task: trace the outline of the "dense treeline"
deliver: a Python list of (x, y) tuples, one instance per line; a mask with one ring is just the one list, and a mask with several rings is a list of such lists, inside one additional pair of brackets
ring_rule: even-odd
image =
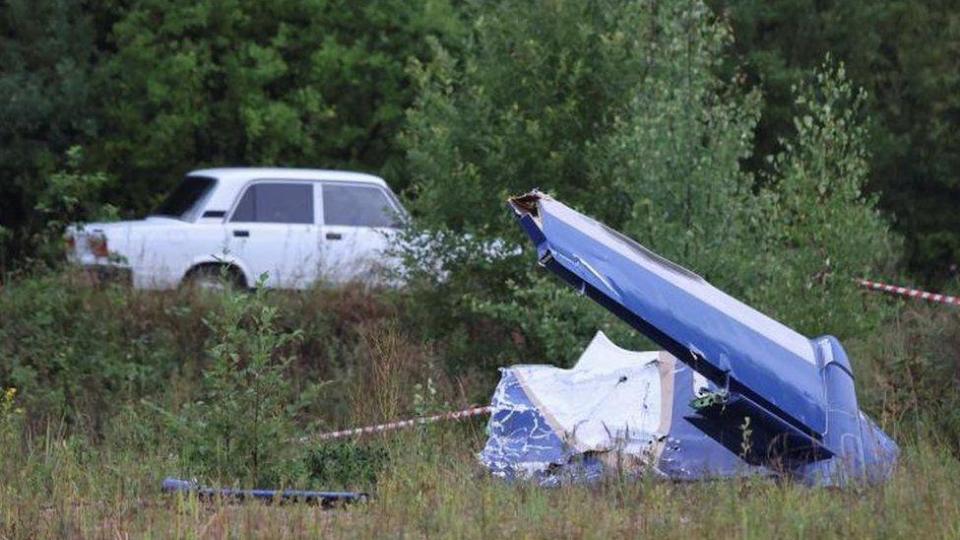
[[(9, 185), (37, 221), (21, 227), (20, 244), (26, 247), (45, 231), (57, 240), (56, 226), (68, 219), (142, 211), (180, 174), (197, 165), (250, 163), (354, 167), (397, 172), (390, 181), (407, 191), (409, 207), (417, 217), (403, 246), (431, 240), (431, 248), (407, 251), (407, 311), (419, 342), (443, 344), (440, 362), (449, 374), (489, 373), (521, 357), (568, 363), (599, 327), (627, 347), (648, 347), (637, 334), (531, 265), (531, 255), (510, 248), (525, 243), (503, 204), (506, 197), (538, 185), (808, 335), (831, 333), (845, 340), (872, 336), (892, 315), (887, 302), (866, 301), (852, 280), (861, 275), (890, 275), (900, 253), (900, 241), (864, 190), (869, 178), (869, 103), (839, 60), (828, 58), (802, 74), (789, 96), (790, 128), (767, 154), (755, 137), (764, 113), (763, 91), (744, 78), (724, 73), (736, 35), (704, 2), (608, 0), (593, 2), (482, 2), (453, 7), (432, 0), (409, 6), (377, 2), (361, 9), (352, 4), (221, 2), (184, 3), (156, 0), (113, 9), (51, 6), (37, 38), (51, 40), (49, 50), (23, 45), (12, 52), (27, 60), (44, 51), (51, 63), (16, 100), (38, 99), (23, 112), (42, 112), (58, 94), (42, 89), (47, 83), (92, 105), (65, 107), (60, 150), (36, 142), (52, 124), (22, 122), (38, 131), (17, 143), (34, 155), (33, 169)], [(18, 387), (71, 386), (80, 378), (57, 371), (47, 384), (47, 353), (11, 352), (30, 368), (0, 368), (0, 378)], [(48, 30), (58, 24), (77, 30), (70, 47)], [(11, 22), (40, 20), (20, 5), (8, 12)], [(60, 62), (56, 52), (84, 48), (90, 51)], [(487, 256), (491, 239), (508, 248), (498, 257)], [(91, 134), (82, 151), (73, 138)], [(438, 260), (408, 260), (427, 252)], [(88, 366), (82, 355), (66, 363)], [(10, 287), (30, 288), (30, 280)]]
[[(5, 0), (0, 11), (0, 221), (5, 267), (37, 251), (37, 235), (52, 217), (50, 200), (68, 196), (86, 200), (69, 208), (76, 214), (143, 215), (187, 169), (208, 165), (287, 165), (352, 168), (383, 173), (397, 189), (411, 188), (410, 177), (421, 173), (400, 134), (406, 125), (404, 113), (425, 90), (414, 83), (418, 64), (435, 63), (438, 50), (456, 64), (477, 53), (478, 33), (499, 8), (519, 18), (539, 13), (547, 26), (556, 14), (556, 2), (495, 8), (483, 3), (428, 0), (363, 3), (330, 0), (263, 2), (240, 0), (155, 0), (84, 2), (77, 0)], [(911, 269), (928, 277), (944, 277), (960, 252), (960, 229), (953, 206), (959, 195), (960, 147), (955, 135), (960, 119), (960, 17), (946, 1), (863, 0), (855, 2), (717, 0), (710, 2), (714, 15), (734, 35), (721, 46), (721, 61), (711, 68), (721, 80), (737, 80), (762, 94), (750, 153), (738, 156), (759, 185), (773, 168), (765, 158), (780, 151), (793, 129), (795, 86), (806, 80), (827, 54), (844, 63), (849, 80), (867, 90), (869, 189), (880, 194), (881, 207), (906, 239), (906, 255)], [(631, 2), (610, 1), (581, 4), (597, 18), (583, 21), (581, 36), (563, 36), (606, 56), (583, 60), (608, 65), (611, 81), (622, 75), (622, 84), (591, 87), (557, 77), (567, 66), (531, 56), (554, 51), (529, 49), (519, 36), (490, 53), (506, 74), (513, 62), (526, 63), (542, 80), (515, 101), (523, 115), (538, 107), (545, 92), (576, 94), (574, 108), (543, 117), (529, 144), (510, 149), (530, 154), (515, 169), (483, 172), (520, 178), (556, 174), (583, 175), (590, 157), (575, 149), (588, 131), (610, 128), (621, 111), (609, 107), (643, 70), (644, 61), (628, 43), (607, 43), (608, 52), (596, 50), (597, 29)], [(59, 172), (104, 174), (97, 183), (72, 192), (51, 179)], [(494, 122), (473, 127), (492, 149), (509, 125)], [(609, 195), (608, 185), (595, 182), (582, 186), (598, 200)], [(635, 2), (639, 8), (670, 11), (671, 2)], [(689, 168), (679, 167), (672, 181), (683, 182)], [(619, 199), (608, 211), (627, 211)], [(549, 147), (536, 142), (538, 137), (551, 139)], [(507, 91), (515, 81), (501, 81)]]
[[(26, 253), (52, 238), (51, 260), (60, 248), (58, 227), (68, 220), (143, 212), (187, 169), (210, 164), (263, 164), (355, 167), (384, 171), (396, 188), (405, 188), (415, 219), (407, 246), (430, 240), (434, 245), (404, 253), (411, 258), (426, 252), (439, 260), (407, 262), (408, 326), (421, 332), (416, 341), (443, 344), (440, 362), (449, 374), (483, 373), (525, 357), (569, 362), (599, 327), (625, 346), (647, 347), (635, 333), (531, 265), (531, 255), (511, 248), (525, 243), (503, 204), (506, 197), (538, 185), (808, 335), (831, 333), (845, 339), (871, 337), (891, 315), (887, 303), (865, 301), (852, 278), (893, 273), (901, 243), (864, 189), (868, 179), (868, 102), (839, 60), (827, 58), (801, 75), (789, 98), (790, 128), (767, 154), (755, 137), (765, 109), (762, 88), (725, 72), (735, 37), (727, 23), (701, 1), (481, 2), (454, 6), (438, 0), (371, 4), (333, 3), (153, 0), (129, 4), (11, 4), (5, 14), (14, 45), (3, 50), (22, 71), (4, 80), (17, 91), (8, 112), (17, 119), (9, 160), (22, 158), (4, 201), (22, 214), (14, 242)], [(51, 369), (47, 358), (63, 355), (29, 348), (8, 353), (24, 365), (0, 366), (0, 382), (29, 389), (73, 387), (91, 364), (84, 353), (62, 363), (78, 370)], [(11, 294), (32, 286), (29, 274), (11, 279)], [(118, 363), (138, 373), (142, 359), (135, 355)], [(488, 257), (491, 239), (508, 248), (498, 257)], [(70, 344), (48, 340), (37, 345), (68, 349)], [(55, 399), (47, 410), (73, 409)], [(147, 375), (144, 385), (161, 383)]]
[(960, 198), (960, 40), (960, 12), (951, 0), (710, 0), (715, 10), (729, 19), (736, 39), (728, 63), (728, 71), (744, 71), (752, 82), (762, 85), (766, 105), (757, 131), (758, 156), (770, 151), (791, 128), (791, 87), (828, 53), (844, 61), (852, 80), (868, 91), (870, 117), (871, 189), (881, 194), (881, 206), (908, 240), (905, 254), (911, 269), (927, 278), (944, 277), (960, 257), (960, 218), (955, 210)]

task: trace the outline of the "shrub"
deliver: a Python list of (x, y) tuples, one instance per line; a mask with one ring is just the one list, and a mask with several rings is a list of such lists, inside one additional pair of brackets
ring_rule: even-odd
[(297, 448), (290, 443), (295, 433), (296, 401), (285, 373), (290, 361), (290, 347), (302, 338), (300, 330), (286, 331), (277, 328), (278, 308), (267, 304), (261, 278), (253, 295), (223, 292), (223, 312), (204, 320), (211, 331), (207, 346), (212, 361), (203, 374), (202, 398), (186, 406), (174, 420), (173, 426), (183, 444), (181, 452), (188, 470), (219, 479), (238, 479), (248, 485), (268, 485), (290, 480), (303, 471), (291, 470), (291, 458)]
[(765, 206), (756, 230), (762, 235), (758, 242), (758, 283), (749, 294), (769, 312), (809, 335), (831, 333), (843, 337), (866, 335), (875, 330), (889, 313), (882, 302), (864, 302), (854, 279), (875, 275), (887, 275), (896, 260), (900, 245), (876, 207), (877, 196), (863, 192), (869, 176), (864, 119), (865, 94), (847, 79), (843, 65), (828, 60), (813, 76), (813, 80), (794, 89), (797, 113), (794, 122), (796, 136), (783, 142), (783, 152), (769, 158), (774, 172), (766, 179), (761, 195)]
[[(888, 303), (896, 306), (895, 315), (868, 336), (850, 342), (849, 350), (857, 378), (861, 407), (871, 413), (901, 442), (934, 441), (960, 456), (960, 394), (956, 391), (960, 383), (960, 316), (954, 308), (906, 304), (899, 300)], [(885, 302), (874, 297), (871, 302)]]
[(183, 296), (173, 295), (162, 296), (112, 285), (96, 289), (85, 283), (82, 275), (73, 272), (55, 273), (46, 270), (9, 281), (0, 291), (0, 374), (0, 385), (15, 386), (23, 393), (28, 425), (41, 425), (48, 419), (65, 418), (69, 425), (88, 427), (98, 432), (120, 403), (162, 391), (172, 374), (199, 361), (197, 350), (194, 346), (200, 324), (198, 313), (210, 308)]
[(375, 484), (378, 475), (387, 464), (389, 454), (382, 445), (357, 443), (352, 441), (323, 443), (307, 453), (307, 466), (312, 480), (327, 489), (337, 486), (347, 487), (368, 486)]
[[(0, 423), (0, 456), (16, 454), (21, 448), (20, 440), (22, 425), (23, 410), (15, 401), (17, 389), (13, 387), (5, 388), (0, 387)], [(8, 477), (8, 472), (3, 466), (4, 478)], [(3, 463), (10, 463), (12, 459), (4, 459)]]

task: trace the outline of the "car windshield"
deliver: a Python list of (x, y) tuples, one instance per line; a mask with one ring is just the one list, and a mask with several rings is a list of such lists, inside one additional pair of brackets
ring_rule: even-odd
[(411, 218), (398, 197), (393, 191), (388, 188), (385, 191), (394, 204), (395, 210), (393, 227), (398, 228), (403, 228), (409, 224)]
[(202, 203), (215, 185), (215, 180), (210, 178), (194, 176), (188, 176), (175, 188), (151, 215), (171, 217), (185, 221), (194, 221)]

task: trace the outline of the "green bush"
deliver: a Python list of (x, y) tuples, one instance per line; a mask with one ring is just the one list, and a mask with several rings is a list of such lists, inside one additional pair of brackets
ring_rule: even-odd
[(384, 447), (374, 444), (362, 444), (349, 441), (339, 442), (323, 443), (307, 453), (307, 464), (312, 480), (326, 489), (331, 489), (338, 486), (348, 487), (369, 486), (375, 484), (378, 474), (387, 466), (389, 454)]
[[(515, 360), (569, 362), (598, 328), (614, 328), (609, 319), (579, 304), (585, 300), (555, 289), (565, 286), (534, 271), (534, 257), (503, 204), (507, 196), (538, 186), (580, 211), (602, 220), (655, 251), (697, 272), (712, 283), (809, 335), (830, 333), (846, 338), (870, 333), (887, 314), (875, 304), (863, 303), (852, 279), (889, 270), (897, 260), (899, 244), (863, 187), (868, 178), (862, 96), (831, 61), (813, 75), (812, 82), (797, 89), (796, 133), (771, 160), (773, 173), (755, 179), (741, 164), (752, 156), (753, 136), (762, 103), (759, 91), (745, 86), (743, 79), (723, 80), (717, 74), (732, 38), (728, 29), (701, 2), (619, 3), (492, 2), (477, 6), (472, 38), (459, 62), (438, 46), (433, 62), (413, 66), (421, 89), (404, 137), (416, 188), (411, 204), (420, 228), (410, 236), (433, 238), (434, 246), (408, 249), (407, 260), (422, 267), (412, 286), (421, 304), (430, 306), (424, 326), (462, 337), (460, 362), (485, 365)], [(492, 242), (524, 245), (525, 254), (495, 259), (487, 255)], [(506, 347), (475, 346), (483, 333)], [(643, 341), (626, 336), (624, 346), (636, 346)], [(423, 260), (423, 251), (441, 255)]]
[(794, 120), (795, 136), (783, 142), (784, 151), (769, 158), (774, 172), (765, 181), (761, 194), (764, 206), (758, 226), (761, 238), (753, 255), (761, 265), (758, 273), (760, 286), (749, 291), (751, 297), (770, 313), (809, 335), (829, 333), (842, 337), (868, 335), (879, 327), (889, 311), (882, 309), (883, 302), (866, 302), (854, 279), (876, 275), (893, 275), (893, 263), (897, 261), (900, 243), (876, 208), (877, 197), (864, 191), (869, 175), (864, 112), (865, 94), (847, 79), (843, 65), (828, 60), (808, 82), (795, 89), (797, 115)]
[(129, 290), (119, 286), (92, 287), (84, 282), (84, 276), (73, 273), (51, 273), (45, 271), (36, 276), (8, 281), (0, 291), (0, 373), (0, 385), (13, 386), (21, 391), (30, 424), (41, 424), (44, 420), (65, 417), (70, 424), (83, 425), (98, 431), (122, 403), (161, 391), (172, 374), (197, 363), (202, 355), (191, 343), (201, 325), (196, 313), (197, 305), (179, 305), (175, 296), (163, 297)]
[[(960, 313), (946, 306), (924, 306), (897, 300), (888, 302), (895, 313), (870, 335), (850, 342), (848, 349), (857, 379), (861, 407), (873, 415), (901, 442), (931, 441), (960, 457), (960, 394), (956, 391), (960, 383)], [(880, 298), (870, 297), (870, 302), (884, 302)]]
[(211, 331), (206, 347), (212, 360), (202, 374), (202, 388), (199, 399), (183, 407), (178, 416), (171, 416), (173, 430), (180, 442), (185, 468), (206, 478), (239, 480), (245, 485), (270, 485), (289, 482), (301, 472), (289, 468), (298, 446), (293, 444), (298, 403), (285, 373), (291, 361), (289, 348), (302, 338), (301, 330), (287, 331), (277, 328), (278, 309), (266, 303), (262, 280), (251, 295), (226, 291), (222, 296), (223, 311), (203, 320)]
[(74, 223), (82, 225), (84, 221), (107, 220), (116, 219), (117, 209), (110, 204), (102, 202), (102, 193), (112, 180), (109, 176), (101, 172), (90, 173), (84, 171), (84, 152), (81, 147), (75, 146), (68, 149), (65, 156), (65, 168), (57, 171), (47, 178), (38, 194), (34, 210), (43, 216), (44, 228), (36, 232), (32, 241), (36, 247), (36, 256), (43, 261), (54, 266), (63, 259), (63, 234), (66, 227)]
[[(418, 310), (404, 294), (361, 287), (317, 288), (301, 292), (271, 291), (213, 294), (198, 290), (140, 291), (113, 284), (93, 286), (82, 273), (41, 271), (13, 276), (0, 290), (0, 388), (16, 387), (17, 426), (27, 433), (39, 433), (54, 425), (58, 436), (88, 438), (105, 446), (152, 454), (163, 451), (179, 458), (166, 473), (263, 485), (311, 483), (310, 446), (295, 442), (304, 434), (433, 412), (448, 403), (465, 404), (436, 352), (446, 348), (440, 340), (435, 346), (415, 341), (420, 332), (406, 313)], [(480, 386), (466, 380), (474, 400), (487, 400), (493, 381), (489, 378)]]

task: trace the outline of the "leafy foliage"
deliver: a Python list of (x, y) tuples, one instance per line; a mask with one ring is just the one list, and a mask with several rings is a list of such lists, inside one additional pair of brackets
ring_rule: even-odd
[[(37, 250), (36, 232), (47, 229), (47, 219), (68, 217), (32, 212), (57, 171), (70, 170), (75, 174), (104, 174), (108, 180), (83, 203), (94, 205), (110, 202), (124, 216), (143, 216), (173, 187), (184, 172), (204, 166), (268, 165), (357, 169), (384, 173), (398, 189), (405, 186), (405, 168), (395, 138), (414, 93), (406, 69), (408, 59), (428, 55), (427, 36), (452, 44), (461, 31), (458, 14), (447, 0), (386, 1), (368, 4), (337, 0), (262, 2), (250, 0), (139, 0), (132, 2), (82, 2), (78, 0), (10, 1), (0, 11), (0, 168), (0, 226), (9, 231), (4, 250), (12, 252), (0, 264), (10, 265)], [(80, 169), (74, 169), (65, 153), (72, 147), (83, 147), (86, 155)]]
[(57, 261), (62, 253), (62, 235), (65, 228), (72, 223), (82, 226), (85, 221), (116, 219), (117, 208), (108, 203), (103, 203), (100, 194), (113, 180), (102, 172), (84, 172), (84, 153), (82, 148), (75, 146), (67, 150), (65, 168), (50, 175), (44, 189), (37, 194), (36, 211), (45, 216), (43, 229), (36, 233), (32, 243), (38, 246), (37, 254), (44, 261)]
[[(0, 355), (4, 360), (0, 366), (0, 381), (19, 389), (31, 423), (40, 424), (49, 419), (64, 417), (69, 424), (78, 424), (95, 432), (100, 431), (121, 401), (159, 391), (183, 352), (177, 342), (193, 338), (187, 313), (164, 315), (163, 308), (117, 287), (98, 289), (83, 285), (81, 276), (43, 274), (36, 277), (22, 280), (19, 286), (0, 288)], [(145, 311), (160, 312), (153, 325), (161, 318), (160, 331), (153, 332), (142, 316)]]
[(960, 453), (960, 395), (956, 391), (960, 377), (960, 315), (953, 309), (937, 306), (912, 305), (896, 310), (895, 315), (887, 320), (884, 330), (868, 337), (850, 342), (849, 346), (854, 358), (861, 405), (886, 425), (896, 426), (893, 434), (899, 441), (934, 440), (954, 455)]
[[(472, 334), (481, 328), (524, 353), (568, 363), (597, 328), (612, 329), (610, 317), (582, 305), (584, 300), (531, 270), (530, 255), (491, 260), (488, 243), (517, 239), (517, 228), (501, 205), (507, 195), (539, 185), (569, 204), (618, 228), (647, 246), (811, 335), (832, 332), (845, 337), (872, 330), (883, 310), (864, 308), (851, 279), (895, 261), (896, 244), (875, 208), (875, 199), (862, 193), (868, 174), (862, 99), (840, 68), (825, 67), (811, 84), (798, 89), (796, 134), (783, 142), (785, 151), (771, 158), (771, 172), (756, 180), (740, 163), (752, 156), (754, 131), (761, 107), (760, 94), (745, 87), (741, 78), (722, 80), (718, 74), (731, 34), (702, 4), (683, 2), (650, 4), (620, 3), (587, 6), (546, 2), (534, 5), (486, 4), (478, 10), (472, 40), (460, 65), (440, 48), (433, 62), (417, 69), (422, 91), (405, 133), (418, 198), (411, 202), (427, 235), (438, 241), (433, 251), (465, 255), (431, 260), (423, 271), (451, 278), (429, 281), (419, 289), (433, 309), (430, 326)], [(452, 241), (451, 229), (475, 236), (472, 242)], [(533, 17), (524, 11), (544, 8), (550, 16)], [(636, 338), (623, 337), (624, 346), (640, 346)], [(591, 107), (581, 102), (582, 96), (597, 96)], [(472, 362), (488, 362), (469, 353)]]
[(854, 283), (855, 278), (873, 274), (896, 259), (898, 245), (876, 208), (876, 196), (863, 193), (868, 177), (865, 128), (861, 116), (865, 101), (864, 91), (855, 89), (846, 77), (844, 66), (828, 62), (816, 74), (814, 82), (802, 84), (795, 92), (798, 113), (794, 121), (795, 137), (783, 141), (784, 151), (769, 158), (773, 172), (766, 182), (763, 194), (769, 204), (764, 214), (765, 241), (762, 259), (767, 288), (757, 299), (771, 311), (810, 335), (828, 332), (843, 336), (867, 334), (880, 326), (884, 310), (876, 308), (877, 302), (864, 302)]
[(388, 452), (383, 446), (357, 443), (349, 441), (323, 444), (308, 452), (307, 463), (311, 476), (324, 486), (364, 486), (374, 484), (378, 475), (387, 464), (388, 460)]
[(55, 0), (8, 0), (0, 11), (0, 176), (0, 227), (7, 231), (6, 240), (1, 242), (0, 271), (14, 263), (16, 258), (33, 254), (34, 233), (46, 228), (45, 221), (48, 215), (34, 212), (39, 194), (49, 190), (49, 176), (65, 166), (67, 149), (97, 137), (100, 122), (94, 105), (96, 97), (92, 82), (96, 50), (95, 33), (90, 16), (79, 2)]
[(956, 264), (960, 253), (960, 223), (952, 204), (960, 195), (957, 172), (960, 168), (960, 144), (956, 135), (960, 120), (960, 68), (960, 17), (951, 3), (937, 0), (859, 0), (836, 2), (805, 0), (709, 0), (714, 9), (729, 19), (736, 37), (725, 71), (729, 73), (744, 71), (751, 82), (762, 85), (766, 100), (757, 133), (755, 158), (751, 162), (751, 171), (766, 170), (762, 157), (779, 152), (779, 140), (793, 131), (793, 87), (803, 81), (828, 53), (844, 63), (851, 82), (868, 90), (863, 106), (872, 116), (866, 143), (870, 149), (868, 191), (878, 194), (881, 206), (907, 241), (905, 254), (911, 270), (929, 279), (951, 277), (950, 264)]
[(729, 30), (700, 3), (673, 2), (664, 4), (650, 15), (656, 41), (649, 43), (648, 63), (644, 76), (633, 89), (628, 109), (611, 134), (594, 146), (591, 158), (597, 178), (608, 178), (624, 193), (629, 203), (627, 217), (619, 228), (657, 252), (716, 282), (735, 294), (744, 292), (752, 279), (750, 269), (759, 205), (752, 192), (753, 178), (740, 169), (740, 161), (750, 156), (753, 132), (760, 111), (760, 94), (745, 87), (739, 79), (724, 81), (715, 73), (731, 40)]
[(536, 186), (570, 200), (603, 202), (603, 217), (622, 219), (623, 207), (608, 202), (618, 200), (617, 186), (592, 171), (589, 148), (610, 129), (627, 108), (631, 93), (643, 78), (656, 37), (648, 5), (616, 0), (590, 3), (564, 2), (499, 2), (470, 4), (471, 34), (459, 58), (435, 42), (433, 59), (427, 63), (414, 63), (413, 71), (418, 87), (417, 101), (408, 116), (404, 139), (414, 184), (413, 208), (426, 226), (449, 226), (452, 230), (498, 235), (515, 232), (501, 206), (506, 197)]
[[(438, 325), (449, 328), (474, 313), (495, 320), (503, 341), (516, 343), (524, 354), (546, 355), (556, 361), (570, 360), (593, 329), (612, 325), (609, 317), (584, 306), (571, 294), (552, 290), (557, 285), (529, 272), (529, 258), (490, 259), (488, 244), (477, 241), (464, 245), (447, 230), (525, 243), (502, 204), (506, 197), (536, 186), (700, 270), (732, 279), (737, 243), (752, 211), (747, 193), (751, 179), (738, 170), (738, 160), (749, 152), (758, 103), (756, 94), (741, 94), (736, 87), (717, 78), (713, 71), (730, 36), (702, 4), (613, 2), (589, 3), (542, 2), (522, 4), (503, 2), (475, 6), (474, 28), (460, 64), (439, 47), (432, 62), (416, 67), (416, 78), (421, 87), (404, 135), (415, 185), (412, 207), (437, 242), (434, 252), (466, 254), (443, 263), (454, 277), (442, 286)], [(434, 282), (423, 290), (428, 296), (438, 289)], [(524, 335), (505, 334), (518, 325)], [(543, 315), (548, 305), (555, 315)]]
[(392, 1), (366, 4), (336, 0), (296, 2), (145, 0), (125, 10), (109, 34), (117, 49), (101, 66), (99, 83), (113, 102), (103, 111), (108, 134), (98, 147), (101, 166), (131, 180), (113, 194), (129, 208), (143, 208), (144, 202), (162, 194), (183, 172), (205, 165), (270, 165), (382, 170), (398, 181), (402, 178), (392, 134), (398, 129), (403, 110), (413, 97), (404, 68), (407, 58), (425, 55), (424, 36), (446, 37), (457, 32), (458, 22), (445, 0)]
[[(339, 443), (310, 448), (286, 444), (301, 433), (428, 413), (489, 398), (498, 366), (523, 361), (569, 363), (598, 328), (629, 348), (650, 346), (609, 315), (533, 266), (533, 258), (503, 205), (505, 197), (537, 186), (619, 229), (808, 334), (835, 333), (850, 342), (865, 408), (913, 446), (912, 469), (850, 519), (821, 519), (843, 505), (825, 495), (811, 509), (809, 492), (776, 485), (749, 500), (758, 508), (769, 508), (769, 496), (780, 497), (803, 523), (842, 522), (853, 531), (878, 531), (873, 513), (893, 492), (900, 506), (929, 510), (955, 486), (939, 480), (919, 499), (913, 481), (956, 469), (958, 425), (956, 317), (945, 313), (907, 310), (860, 296), (850, 278), (889, 271), (901, 247), (875, 208), (881, 200), (911, 235), (915, 265), (955, 259), (954, 213), (937, 211), (950, 202), (957, 151), (950, 129), (956, 123), (955, 14), (895, 0), (810, 5), (804, 0), (723, 3), (719, 18), (702, 1), (488, 2), (430, 0), (353, 3), (341, 1), (161, 0), (102, 2), (8, 0), (0, 16), (0, 175), (0, 267), (56, 237), (68, 221), (143, 212), (186, 170), (208, 164), (309, 165), (379, 170), (407, 194), (418, 223), (408, 231), (408, 259), (418, 263), (403, 292), (362, 288), (245, 294), (151, 293), (114, 286), (90, 287), (82, 274), (23, 271), (5, 275), (0, 289), (0, 388), (18, 388), (0, 396), (0, 532), (76, 512), (68, 491), (104, 500), (153, 491), (158, 470), (173, 470), (247, 484), (299, 483), (382, 486), (385, 504), (346, 522), (385, 517), (364, 529), (376, 534), (430, 507), (422, 533), (441, 533), (467, 514), (483, 532), (499, 532), (504, 499), (542, 518), (551, 496), (487, 483), (476, 492), (463, 489), (470, 439), (440, 437), (429, 427), (396, 448)], [(719, 493), (739, 502), (757, 486), (719, 483), (681, 498), (656, 495), (646, 483), (570, 498), (610, 509), (609, 500), (630, 495), (647, 510), (611, 526), (662, 532), (653, 516), (665, 500), (681, 518)], [(97, 524), (142, 512), (113, 508)], [(829, 48), (841, 59), (814, 71)], [(447, 462), (450, 441), (457, 441), (459, 466)], [(736, 531), (725, 514), (713, 517), (724, 530)], [(178, 506), (177, 519), (203, 515)], [(930, 28), (944, 47), (924, 43)], [(579, 514), (591, 525), (600, 512)]]
[[(411, 192), (423, 214), (458, 231), (479, 225), (469, 214), (494, 216), (504, 195), (535, 185), (588, 208), (615, 225), (627, 220), (637, 197), (621, 186), (613, 166), (595, 164), (591, 145), (629, 117), (629, 102), (639, 83), (655, 67), (677, 70), (669, 88), (693, 106), (697, 92), (681, 74), (688, 51), (719, 39), (722, 45), (708, 60), (722, 83), (757, 86), (765, 99), (740, 95), (745, 110), (736, 131), (753, 121), (745, 170), (760, 177), (773, 172), (764, 157), (783, 151), (779, 141), (792, 133), (795, 112), (791, 87), (803, 81), (829, 51), (844, 64), (851, 82), (867, 89), (869, 190), (904, 237), (910, 269), (926, 278), (952, 277), (958, 249), (956, 213), (952, 211), (960, 153), (956, 141), (958, 18), (948, 5), (937, 1), (870, 0), (847, 2), (708, 0), (713, 15), (700, 3), (630, 1), (501, 3), (391, 0), (369, 4), (331, 0), (292, 2), (145, 0), (89, 3), (76, 0), (9, 0), (0, 14), (0, 119), (0, 241), (4, 242), (0, 268), (19, 267), (43, 245), (37, 234), (53, 214), (33, 211), (56, 171), (105, 175), (108, 180), (88, 201), (94, 206), (113, 205), (121, 216), (143, 215), (189, 169), (209, 165), (289, 165), (351, 168), (381, 172), (400, 190), (417, 177)], [(431, 189), (434, 182), (456, 185), (460, 206)], [(664, 25), (687, 25), (670, 44), (655, 33)], [(67, 149), (82, 146), (87, 156), (78, 170), (68, 164)], [(722, 20), (708, 31), (723, 36), (697, 36), (696, 18)], [(677, 62), (656, 64), (654, 42), (674, 52)], [(657, 132), (696, 151), (700, 144), (677, 133)], [(692, 159), (677, 165), (685, 174), (702, 175)], [(719, 143), (711, 142), (717, 163), (729, 159)], [(692, 110), (684, 124), (697, 130)], [(451, 129), (462, 114), (464, 129)], [(659, 126), (670, 120), (645, 117)], [(412, 116), (403, 112), (418, 99)]]
[(261, 280), (253, 296), (226, 292), (223, 311), (217, 318), (204, 321), (212, 329), (208, 349), (213, 361), (203, 374), (203, 398), (187, 407), (183, 414), (183, 451), (188, 467), (206, 473), (206, 477), (242, 479), (247, 485), (269, 485), (291, 479), (292, 473), (284, 468), (289, 462), (296, 409), (291, 386), (285, 374), (291, 359), (282, 355), (301, 337), (300, 331), (284, 332), (276, 330), (277, 308), (266, 304)]

